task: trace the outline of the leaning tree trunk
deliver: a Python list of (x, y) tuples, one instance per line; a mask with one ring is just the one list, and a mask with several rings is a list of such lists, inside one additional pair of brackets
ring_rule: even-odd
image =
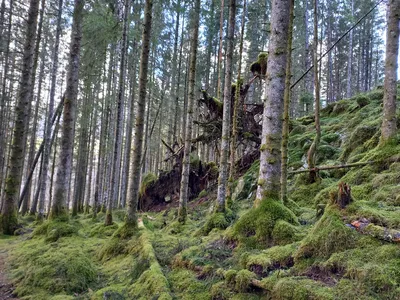
[(141, 170), (142, 150), (143, 143), (144, 123), (147, 77), (149, 60), (152, 14), (153, 0), (145, 0), (144, 21), (142, 39), (142, 47), (140, 63), (139, 80), (139, 95), (137, 112), (135, 126), (135, 133), (132, 162), (132, 177), (130, 185), (130, 196), (127, 207), (126, 225), (135, 228), (137, 227), (137, 211)]
[(287, 54), (287, 46), (289, 23), (289, 14), (290, 0), (275, 0), (272, 2), (271, 25), (271, 32), (269, 46), (269, 53), (267, 66), (266, 81), (263, 94), (264, 107), (262, 133), (262, 143), (260, 149), (260, 168), (257, 192), (255, 206), (257, 207), (262, 201), (279, 200), (281, 169), (281, 150), (282, 128), (283, 101), (285, 86), (285, 81)]
[(195, 94), (196, 65), (198, 41), (200, 10), (200, 0), (196, 0), (192, 16), (191, 31), (190, 69), (189, 72), (188, 101), (188, 110), (186, 122), (184, 154), (182, 164), (182, 170), (179, 205), (178, 216), (178, 221), (185, 224), (187, 213), (187, 208), (190, 168), (190, 156), (192, 140), (193, 114), (193, 110)]
[(281, 167), (281, 199), (283, 203), (287, 203), (287, 173), (288, 151), (289, 125), (289, 117), (290, 102), (291, 92), (290, 88), (291, 84), (291, 68), (292, 62), (291, 55), (292, 51), (293, 31), (294, 9), (294, 0), (290, 0), (289, 27), (288, 39), (287, 48), (287, 53), (286, 76), (285, 81), (284, 104), (283, 122), (282, 137), (282, 144), (281, 149), (282, 153), (281, 158), (282, 158)]
[(28, 108), (31, 94), (32, 76), (32, 71), (34, 55), (34, 48), (36, 33), (39, 4), (39, 0), (31, 0), (29, 6), (26, 33), (23, 52), (23, 59), (18, 98), (15, 107), (15, 121), (13, 135), (13, 141), (11, 147), (11, 152), (9, 166), (9, 171), (5, 188), (5, 198), (2, 206), (1, 215), (1, 225), (4, 234), (13, 234), (18, 222), (17, 217), (17, 204), (22, 176), (23, 171), (24, 153), (25, 130), (28, 117)]
[[(235, 27), (236, 1), (234, 0), (230, 0), (229, 17), (227, 41), (226, 68), (224, 92), (223, 113), (221, 145), (221, 159), (220, 164), (218, 185), (217, 204), (217, 212), (224, 212), (226, 203), (225, 199), (226, 197), (226, 188), (228, 176), (228, 160), (230, 136), (231, 95), (232, 88), (231, 86), (232, 72), (233, 49), (234, 47), (233, 43)], [(240, 90), (239, 86), (236, 88)]]
[(74, 130), (78, 89), (80, 54), (82, 31), (81, 29), (84, 4), (85, 0), (75, 0), (74, 4), (73, 21), (70, 49), (68, 73), (67, 76), (67, 83), (65, 95), (63, 117), (61, 145), (55, 185), (54, 197), (49, 218), (54, 219), (68, 214), (67, 201), (72, 160), (74, 141)]
[(317, 0), (314, 0), (314, 51), (313, 55), (314, 73), (315, 98), (315, 112), (314, 110), (315, 118), (315, 123), (316, 135), (313, 142), (310, 147), (307, 154), (307, 158), (308, 164), (310, 169), (314, 169), (310, 173), (309, 180), (311, 184), (317, 180), (317, 173), (315, 169), (316, 161), (316, 156), (321, 136), (320, 119), (320, 88), (318, 68), (318, 27), (317, 4)]
[(396, 135), (397, 128), (396, 123), (396, 108), (397, 86), (396, 82), (397, 80), (397, 70), (398, 66), (397, 63), (399, 51), (399, 34), (400, 12), (400, 2), (397, 0), (389, 0), (388, 3), (386, 46), (385, 76), (384, 87), (384, 95), (383, 120), (381, 128), (381, 143), (386, 143), (393, 139)]

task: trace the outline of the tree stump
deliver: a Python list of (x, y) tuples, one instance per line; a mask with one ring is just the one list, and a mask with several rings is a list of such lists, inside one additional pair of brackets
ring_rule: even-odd
[(336, 204), (338, 204), (342, 210), (344, 208), (352, 202), (351, 191), (351, 189), (349, 185), (343, 182), (340, 182), (339, 185), (338, 194), (336, 200)]

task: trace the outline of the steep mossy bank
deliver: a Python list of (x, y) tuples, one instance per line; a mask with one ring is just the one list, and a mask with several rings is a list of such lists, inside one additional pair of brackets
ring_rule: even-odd
[[(187, 224), (181, 225), (177, 220), (177, 212), (174, 207), (158, 213), (148, 212), (141, 215), (144, 226), (129, 239), (120, 236), (124, 213), (116, 210), (113, 225), (105, 227), (102, 212), (95, 221), (90, 215), (71, 218), (67, 223), (55, 221), (35, 225), (26, 217), (20, 220), (24, 226), (19, 232), (21, 236), (5, 239), (0, 237), (0, 247), (8, 251), (8, 273), (16, 287), (16, 292), (21, 299), (285, 299), (400, 299), (400, 243), (382, 239), (376, 231), (400, 230), (400, 145), (398, 141), (388, 145), (379, 145), (383, 92), (380, 89), (329, 105), (321, 111), (322, 140), (317, 156), (318, 165), (339, 165), (353, 163), (366, 163), (356, 167), (319, 171), (318, 182), (308, 183), (308, 173), (289, 174), (289, 199), (286, 206), (269, 198), (253, 209), (259, 164), (257, 160), (234, 184), (233, 200), (225, 215), (214, 214), (215, 190), (204, 190), (199, 198), (189, 203)], [(292, 120), (289, 145), (289, 172), (306, 168), (306, 153), (314, 137), (313, 116)], [(335, 202), (340, 181), (349, 184), (353, 201), (342, 210)], [(369, 230), (357, 231), (354, 222), (365, 222)]]

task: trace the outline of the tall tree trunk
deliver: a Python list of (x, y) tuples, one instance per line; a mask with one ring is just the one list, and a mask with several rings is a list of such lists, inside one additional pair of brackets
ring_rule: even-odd
[(10, 159), (9, 172), (6, 183), (5, 192), (5, 197), (1, 212), (2, 229), (4, 234), (13, 234), (18, 222), (17, 217), (17, 204), (21, 180), (22, 179), (24, 155), (24, 143), (26, 134), (25, 130), (27, 121), (29, 118), (27, 114), (28, 110), (29, 102), (31, 98), (32, 72), (34, 56), (34, 45), (36, 36), (37, 22), (39, 4), (39, 0), (30, 0), (27, 21), (26, 35), (24, 43), (23, 58), (21, 77), (17, 102), (15, 106), (15, 121), (13, 135), (13, 141), (11, 147), (11, 154)]
[(190, 161), (190, 156), (192, 140), (193, 114), (193, 110), (195, 94), (196, 65), (199, 27), (200, 11), (200, 0), (196, 0), (194, 4), (194, 8), (190, 27), (191, 33), (190, 68), (189, 72), (188, 95), (188, 110), (186, 124), (184, 153), (182, 165), (182, 172), (180, 190), (178, 217), (178, 222), (185, 223), (187, 215), (187, 203), (189, 195), (188, 191), (189, 189)]
[(174, 120), (174, 116), (178, 111), (173, 112), (173, 105), (177, 96), (176, 94), (177, 90), (176, 86), (177, 84), (177, 70), (180, 72), (177, 68), (178, 51), (179, 31), (180, 20), (181, 0), (178, 0), (176, 4), (176, 17), (174, 35), (174, 41), (172, 62), (171, 78), (170, 99), (168, 106), (168, 136), (167, 140), (170, 146), (174, 143), (174, 135), (173, 130)]
[[(179, 110), (180, 112), (179, 99), (179, 95), (181, 80), (181, 73), (183, 72), (178, 72), (178, 76), (177, 81), (175, 95), (175, 111), (174, 118), (173, 133), (173, 137), (174, 143), (176, 142), (178, 143), (179, 132), (180, 132), (178, 125), (178, 120), (180, 119), (180, 115)], [(185, 18), (183, 18), (182, 23), (181, 37), (180, 44), (179, 59), (178, 66), (178, 70), (181, 70), (183, 54), (182, 55), (183, 50), (184, 36), (184, 28), (185, 28), (184, 24)]]
[(145, 0), (144, 21), (142, 39), (142, 47), (140, 63), (139, 80), (139, 93), (138, 106), (135, 127), (135, 135), (132, 162), (132, 173), (130, 187), (130, 196), (127, 207), (126, 226), (136, 228), (137, 226), (137, 210), (139, 195), (139, 188), (140, 182), (142, 153), (144, 124), (144, 114), (146, 98), (146, 91), (149, 57), (152, 20), (152, 14), (153, 0)]
[[(353, 48), (353, 31), (350, 31), (349, 36), (349, 47), (347, 75), (347, 82), (346, 97), (349, 98), (352, 96), (352, 91), (351, 93), (352, 85), (352, 68)], [(351, 21), (353, 20), (354, 10), (354, 0), (351, 0)]]
[(386, 43), (386, 51), (385, 72), (384, 89), (383, 112), (383, 120), (381, 128), (381, 143), (386, 143), (391, 141), (396, 135), (397, 128), (396, 123), (396, 108), (397, 86), (398, 54), (399, 56), (399, 39), (400, 7), (400, 2), (396, 0), (389, 0), (387, 7), (388, 11), (387, 18)]
[(220, 9), (220, 20), (219, 39), (218, 62), (218, 66), (217, 89), (217, 98), (221, 100), (221, 92), (222, 86), (221, 88), (222, 70), (222, 65), (223, 55), (222, 51), (223, 45), (223, 35), (224, 15), (224, 0), (221, 0)]
[[(6, 89), (7, 80), (10, 64), (10, 47), (11, 43), (12, 21), (14, 1), (10, 0), (9, 3), (9, 11), (7, 31), (6, 45), (5, 50), (3, 54), (4, 63), (3, 68), (3, 75), (1, 83), (0, 115), (0, 203), (3, 198), (4, 189), (3, 187), (4, 185), (3, 178), (5, 178), (6, 170), (6, 164), (7, 140), (8, 122), (6, 105), (7, 87)], [(4, 29), (2, 35), (4, 38)], [(11, 97), (11, 93), (7, 94)], [(1, 206), (0, 209), (1, 212)]]
[(50, 141), (51, 143), (51, 130), (52, 126), (51, 121), (54, 111), (54, 107), (56, 87), (56, 82), (58, 69), (59, 49), (61, 30), (62, 14), (63, 4), (63, 0), (59, 0), (58, 4), (56, 34), (54, 46), (52, 56), (52, 63), (50, 95), (48, 112), (47, 119), (47, 123), (44, 138), (43, 162), (42, 173), (42, 177), (40, 181), (40, 189), (39, 208), (37, 218), (40, 221), (43, 217), (44, 213), (40, 210), (44, 207), (46, 197), (47, 185), (47, 177), (49, 165), (51, 148)]
[(291, 72), (292, 60), (291, 55), (292, 51), (293, 31), (294, 9), (294, 0), (290, 0), (289, 21), (289, 27), (287, 49), (287, 53), (286, 74), (285, 81), (284, 104), (283, 120), (282, 137), (282, 144), (281, 149), (282, 153), (281, 172), (281, 199), (284, 204), (288, 203), (287, 202), (287, 172), (288, 150), (289, 126), (289, 116), (290, 102), (291, 92), (290, 88), (291, 84)]
[(130, 0), (125, 0), (124, 5), (124, 17), (122, 39), (121, 57), (120, 64), (119, 82), (117, 104), (117, 121), (115, 133), (114, 155), (113, 164), (113, 169), (111, 185), (112, 192), (111, 193), (111, 197), (109, 200), (107, 209), (106, 213), (105, 224), (107, 226), (112, 224), (112, 212), (113, 204), (118, 202), (118, 195), (120, 184), (120, 172), (122, 141), (123, 112), (123, 107), (125, 90), (126, 58), (127, 44), (128, 22), (128, 17), (130, 4)]
[(269, 51), (266, 80), (263, 95), (264, 106), (262, 132), (262, 143), (260, 149), (260, 168), (257, 192), (255, 206), (257, 207), (262, 201), (279, 200), (281, 169), (281, 150), (282, 128), (283, 100), (284, 96), (287, 55), (287, 45), (289, 26), (289, 14), (290, 0), (275, 0), (272, 2), (271, 21), (271, 32), (269, 46)]
[[(230, 142), (231, 97), (232, 85), (231, 87), (233, 63), (232, 61), (233, 57), (235, 23), (236, 7), (236, 0), (230, 0), (229, 7), (229, 18), (227, 40), (226, 67), (224, 91), (223, 114), (221, 144), (221, 159), (220, 163), (218, 184), (217, 203), (217, 212), (224, 212), (226, 204), (225, 197), (226, 199), (226, 188), (228, 176), (228, 161)], [(239, 86), (236, 88), (240, 90)]]
[[(316, 135), (313, 142), (310, 147), (307, 154), (307, 161), (310, 169), (314, 169), (316, 162), (316, 156), (321, 137), (320, 120), (320, 88), (318, 68), (319, 64), (318, 63), (318, 17), (317, 12), (318, 6), (317, 1), (319, 0), (314, 0), (314, 49), (313, 53), (314, 75), (315, 100), (315, 123)], [(310, 173), (310, 181), (311, 183), (315, 182), (317, 178), (317, 174), (315, 170), (311, 170)]]
[(67, 200), (72, 162), (74, 139), (74, 132), (78, 87), (81, 43), (82, 31), (82, 20), (84, 4), (85, 0), (74, 0), (73, 22), (71, 35), (71, 39), (68, 71), (67, 76), (67, 83), (64, 104), (62, 129), (61, 146), (59, 157), (59, 162), (57, 170), (54, 195), (50, 214), (49, 218), (54, 219), (68, 214)]
[[(234, 177), (236, 172), (235, 168), (236, 152), (237, 136), (238, 132), (237, 128), (238, 124), (238, 112), (240, 103), (240, 93), (241, 87), (243, 83), (241, 77), (242, 60), (243, 48), (243, 44), (245, 24), (246, 18), (245, 19), (246, 13), (246, 0), (243, 0), (243, 7), (241, 23), (241, 27), (239, 48), (238, 70), (237, 74), (235, 95), (232, 119), (232, 130), (230, 148), (230, 164), (229, 179), (230, 185), (233, 183)], [(228, 195), (230, 196), (232, 192), (229, 185)]]
[[(135, 104), (134, 106), (135, 101), (136, 81), (136, 58), (133, 57), (133, 61), (131, 69), (132, 73), (130, 76), (130, 89), (128, 103), (127, 111), (126, 132), (125, 149), (124, 156), (124, 160), (121, 183), (122, 182), (121, 190), (120, 205), (123, 208), (125, 208), (127, 198), (128, 182), (129, 176), (131, 155), (132, 135), (133, 128), (132, 123), (132, 119), (134, 118)], [(133, 50), (136, 46), (135, 40), (133, 43)]]

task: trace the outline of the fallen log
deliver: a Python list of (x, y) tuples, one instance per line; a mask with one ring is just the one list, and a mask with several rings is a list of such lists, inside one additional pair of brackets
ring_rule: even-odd
[(369, 165), (377, 163), (381, 163), (384, 161), (369, 161), (365, 162), (360, 162), (348, 164), (333, 166), (318, 166), (314, 168), (308, 169), (299, 170), (293, 171), (289, 171), (288, 174), (296, 174), (305, 173), (313, 171), (317, 172), (323, 170), (331, 170), (335, 169), (348, 168), (362, 166)]

